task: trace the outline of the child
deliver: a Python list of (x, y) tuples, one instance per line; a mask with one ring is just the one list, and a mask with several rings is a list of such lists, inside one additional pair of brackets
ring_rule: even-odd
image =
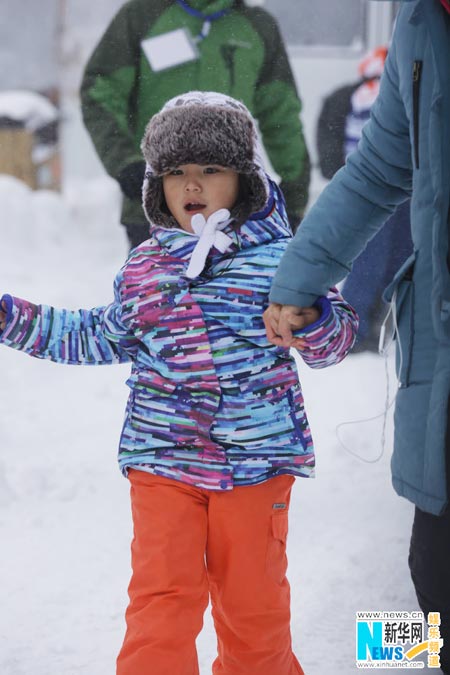
[[(210, 596), (218, 643), (218, 656), (213, 666), (214, 675), (295, 675), (303, 672), (291, 649), (289, 585), (285, 575), (289, 499), (294, 476), (311, 476), (314, 468), (313, 447), (294, 361), (287, 349), (268, 344), (262, 319), (273, 275), (291, 236), (282, 195), (262, 170), (253, 120), (243, 104), (225, 95), (208, 92), (192, 92), (172, 99), (149, 123), (141, 146), (147, 166), (142, 199), (150, 225), (150, 239), (134, 249), (115, 280), (115, 299), (109, 306), (72, 312), (34, 304), (6, 295), (1, 299), (0, 342), (35, 356), (69, 364), (99, 364), (131, 361), (130, 392), (119, 449), (119, 465), (130, 481), (134, 532), (126, 637), (117, 662), (117, 675), (193, 675), (199, 672), (195, 644)], [(357, 322), (353, 311), (334, 290), (303, 315), (304, 326), (293, 341), (310, 367), (322, 367), (341, 360), (352, 346)]]

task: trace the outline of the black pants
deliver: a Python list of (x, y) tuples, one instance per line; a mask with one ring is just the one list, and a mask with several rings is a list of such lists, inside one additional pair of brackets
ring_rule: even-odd
[(416, 507), (411, 539), (409, 559), (409, 565), (419, 604), (427, 619), (428, 612), (440, 612), (441, 623), (440, 630), (444, 643), (440, 653), (441, 668), (443, 673), (450, 675), (450, 506), (442, 516), (435, 516), (422, 511)]
[(124, 224), (127, 234), (130, 245), (130, 250), (134, 248), (144, 241), (150, 238), (149, 229), (149, 224)]

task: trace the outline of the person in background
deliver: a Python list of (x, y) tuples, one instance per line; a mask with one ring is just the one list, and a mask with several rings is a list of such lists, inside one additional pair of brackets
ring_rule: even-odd
[(310, 165), (300, 118), (301, 104), (277, 23), (269, 13), (258, 7), (246, 7), (242, 0), (132, 0), (123, 5), (106, 30), (87, 64), (81, 86), (81, 98), (83, 119), (98, 154), (107, 172), (118, 181), (123, 195), (121, 222), (125, 226), (131, 248), (148, 238), (148, 227), (141, 203), (141, 194), (145, 165), (140, 154), (139, 145), (148, 119), (159, 110), (164, 102), (175, 95), (191, 90), (216, 90), (232, 96), (245, 104), (257, 120), (265, 149), (275, 171), (280, 177), (291, 227), (295, 229), (301, 220), (308, 200)]
[[(343, 285), (342, 292), (351, 305), (357, 310), (360, 321), (357, 339), (353, 351), (378, 351), (379, 335), (380, 329), (387, 308), (382, 298), (383, 292), (397, 271), (412, 252), (412, 243), (410, 231), (410, 202), (408, 200), (398, 206), (394, 213), (354, 262), (352, 268)], [(355, 83), (340, 88), (329, 95), (324, 101), (318, 121), (317, 134), (317, 144), (320, 170), (324, 178), (330, 180), (345, 163), (347, 157), (355, 151), (362, 134), (363, 127), (370, 117), (370, 110), (378, 95), (381, 77), (387, 53), (387, 47), (381, 46), (368, 53), (359, 65), (360, 80)]]
[(392, 300), (396, 331), (398, 389), (396, 399), (394, 449), (391, 464), (393, 485), (398, 494), (410, 500), (415, 506), (409, 561), (411, 573), (419, 603), (427, 618), (429, 612), (439, 612), (443, 647), (434, 660), (446, 675), (450, 674), (450, 269), (450, 0), (402, 0), (378, 95), (357, 149), (320, 195), (284, 255), (276, 274), (270, 294), (271, 304), (265, 314), (268, 336), (275, 345), (291, 345), (292, 332), (305, 311), (332, 284), (345, 277), (354, 259), (400, 203), (411, 197), (411, 231), (414, 251), (398, 272), (385, 295)]

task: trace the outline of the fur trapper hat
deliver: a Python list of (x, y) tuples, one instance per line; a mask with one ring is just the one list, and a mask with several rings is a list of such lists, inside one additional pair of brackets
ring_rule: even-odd
[(244, 222), (250, 215), (263, 209), (267, 202), (269, 194), (268, 180), (263, 168), (258, 138), (254, 120), (244, 104), (228, 96), (214, 92), (189, 92), (169, 100), (159, 113), (152, 117), (147, 127), (141, 146), (147, 165), (143, 189), (143, 206), (149, 222), (167, 227), (179, 227), (167, 208), (162, 187), (162, 176), (180, 165), (193, 163), (202, 165), (215, 164), (233, 169), (240, 174), (240, 196), (230, 215), (239, 223)]

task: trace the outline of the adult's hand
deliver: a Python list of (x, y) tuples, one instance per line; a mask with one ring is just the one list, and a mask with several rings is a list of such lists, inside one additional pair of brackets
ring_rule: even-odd
[(320, 311), (314, 307), (297, 307), (293, 305), (282, 305), (275, 303), (271, 303), (263, 315), (264, 322), (268, 339), (271, 343), (288, 348), (295, 345), (295, 339), (293, 335), (293, 331), (300, 330), (317, 321), (320, 317)]
[(131, 199), (141, 199), (142, 195), (142, 188), (144, 180), (146, 165), (144, 160), (128, 164), (120, 173), (117, 178), (123, 193)]

